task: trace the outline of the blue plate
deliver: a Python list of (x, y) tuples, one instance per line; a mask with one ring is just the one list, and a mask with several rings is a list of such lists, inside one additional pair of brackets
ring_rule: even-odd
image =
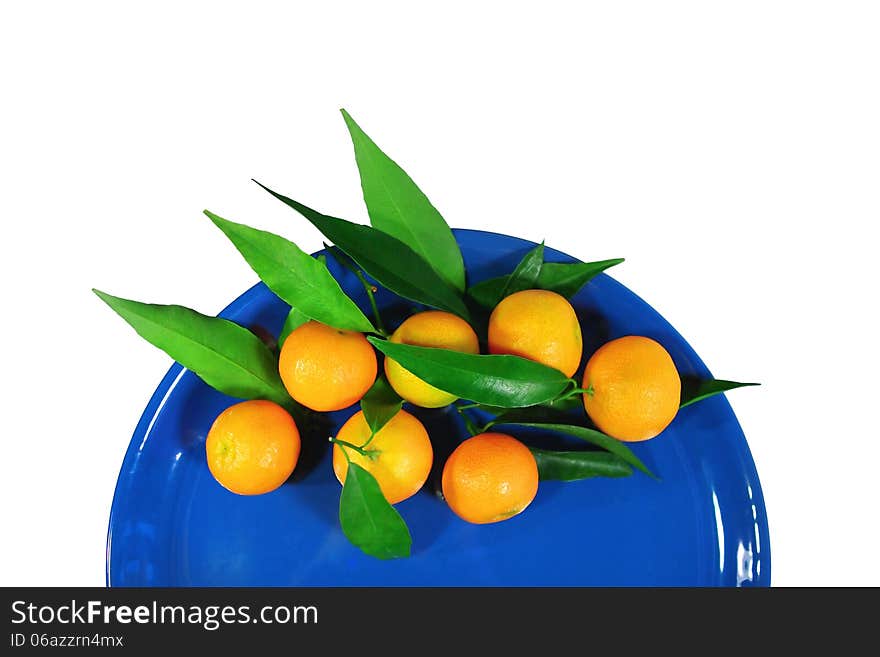
[[(339, 528), (337, 513), (340, 488), (332, 472), (326, 437), (357, 409), (334, 413), (308, 458), (305, 451), (292, 480), (270, 494), (246, 498), (229, 493), (214, 481), (205, 465), (204, 440), (214, 418), (233, 401), (209, 388), (196, 376), (175, 363), (156, 390), (137, 427), (122, 466), (112, 507), (107, 546), (107, 582), (112, 586), (261, 585), (487, 585), (769, 585), (770, 553), (767, 519), (758, 476), (741, 428), (724, 395), (684, 408), (663, 435), (632, 448), (662, 481), (637, 473), (628, 478), (542, 483), (535, 501), (525, 513), (501, 523), (476, 526), (461, 521), (433, 494), (431, 485), (397, 506), (414, 535), (411, 558), (385, 562), (368, 557), (349, 544)], [(666, 346), (682, 375), (711, 376), (708, 370), (684, 339), (648, 304), (605, 274), (588, 283), (572, 301), (582, 321), (586, 357), (607, 340), (633, 333), (650, 336)], [(471, 282), (509, 272), (533, 243), (507, 236), (467, 230), (456, 230)], [(260, 283), (233, 302), (221, 316), (278, 334), (288, 307)], [(438, 445), (466, 435), (454, 411), (418, 411)], [(336, 266), (331, 258), (330, 268), (347, 292), (366, 306), (365, 294), (354, 276)], [(377, 301), (395, 318), (412, 311), (412, 305), (382, 291)], [(548, 261), (572, 261), (566, 255), (547, 249)]]

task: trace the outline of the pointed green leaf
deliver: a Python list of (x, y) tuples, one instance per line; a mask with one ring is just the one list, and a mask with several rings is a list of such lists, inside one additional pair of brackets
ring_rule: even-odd
[(445, 349), (414, 346), (376, 339), (371, 336), (367, 339), (378, 349), (415, 375), (434, 386), (462, 398), (489, 405), (509, 408), (534, 405), (551, 400), (560, 394), (571, 381), (560, 371), (517, 356), (505, 355), (479, 355), (462, 353)]
[(340, 523), (343, 531), (350, 541), (368, 555), (382, 559), (390, 559), (410, 556), (411, 538), (408, 527), (400, 515), (386, 500), (375, 478), (364, 468), (354, 463), (349, 463), (345, 482), (340, 499), (339, 512)]
[(498, 414), (491, 424), (517, 424), (526, 422), (539, 423), (556, 423), (567, 424), (577, 420), (579, 418), (573, 417), (569, 409), (561, 409), (543, 404), (521, 408), (499, 409), (504, 411)]
[(528, 251), (511, 274), (497, 279), (491, 279), (487, 282), (470, 287), (469, 294), (482, 305), (488, 308), (493, 308), (504, 298), (517, 292), (535, 288), (543, 265), (544, 242)]
[(540, 481), (555, 480), (570, 482), (595, 477), (624, 477), (632, 474), (632, 468), (618, 456), (607, 452), (593, 451), (554, 451), (531, 448), (532, 453), (537, 461)]
[(567, 434), (599, 447), (619, 457), (624, 461), (648, 475), (654, 478), (654, 475), (632, 451), (621, 442), (596, 430), (568, 424), (519, 422), (511, 424)]
[(530, 250), (522, 259), (512, 273), (508, 277), (502, 296), (502, 298), (513, 294), (517, 292), (534, 288), (538, 280), (543, 265), (544, 249), (544, 242), (542, 241), (539, 245)]
[(571, 298), (588, 282), (598, 274), (624, 261), (623, 257), (607, 260), (583, 263), (545, 263), (538, 278), (538, 288), (553, 291), (567, 298)]
[(508, 282), (508, 275), (492, 278), (476, 283), (468, 288), (467, 294), (480, 305), (488, 309), (493, 309), (503, 297), (503, 294)]
[(487, 308), (493, 308), (499, 304), (501, 300), (513, 294), (538, 287), (538, 278), (544, 265), (544, 243), (542, 242), (537, 246), (531, 249), (523, 256), (512, 273), (487, 280), (472, 286), (468, 291), (469, 295), (481, 305)]
[(297, 328), (308, 322), (311, 319), (301, 311), (292, 307), (286, 318), (277, 342), (279, 348), (282, 348), (284, 342), (291, 332)]
[[(503, 419), (509, 422), (522, 422), (526, 421), (537, 422), (553, 422), (545, 418), (550, 417), (560, 418), (565, 416), (570, 419), (570, 414), (575, 410), (584, 411), (583, 403), (580, 395), (565, 398), (555, 399), (533, 406), (521, 408), (506, 408), (482, 404), (478, 404), (476, 408), (496, 416), (504, 415)], [(499, 417), (497, 424), (503, 420)]]
[(411, 248), (396, 238), (377, 229), (322, 214), (285, 196), (279, 194), (255, 181), (268, 192), (300, 213), (380, 284), (404, 298), (448, 311), (468, 319), (467, 307), (458, 292), (447, 283)]
[(681, 408), (718, 394), (741, 387), (756, 386), (760, 383), (744, 383), (732, 381), (711, 379), (702, 381), (689, 378), (683, 378), (681, 394), (682, 396)]
[(377, 433), (401, 410), (403, 401), (391, 387), (384, 376), (380, 375), (361, 400), (361, 409), (372, 433)]
[(352, 139), (365, 202), (373, 227), (395, 237), (421, 256), (451, 287), (462, 293), (465, 288), (465, 272), (461, 252), (450, 228), (425, 195), (400, 166), (385, 154), (359, 126), (343, 108), (342, 113)]
[(113, 296), (94, 289), (95, 294), (132, 326), (139, 335), (168, 354), (173, 359), (202, 378), (208, 385), (232, 397), (248, 399), (258, 398), (265, 399), (287, 406), (291, 401), (279, 377), (276, 358), (262, 340), (245, 328), (225, 319), (206, 316), (183, 306), (146, 304)]
[[(572, 297), (590, 280), (603, 271), (624, 261), (622, 258), (585, 263), (544, 263), (539, 274), (535, 287), (556, 292), (568, 298)], [(509, 275), (485, 280), (470, 287), (468, 291), (469, 295), (484, 307), (492, 308), (503, 298)]]
[(222, 230), (265, 284), (280, 298), (312, 319), (336, 328), (370, 333), (374, 328), (369, 320), (358, 307), (345, 293), (330, 273), (325, 264), (307, 254), (293, 243), (277, 235), (224, 219), (205, 209), (206, 214), (216, 226)]

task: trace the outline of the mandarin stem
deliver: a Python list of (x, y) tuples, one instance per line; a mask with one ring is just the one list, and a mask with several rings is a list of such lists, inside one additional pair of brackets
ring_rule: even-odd
[(557, 401), (564, 401), (576, 395), (581, 394), (587, 394), (592, 396), (593, 392), (592, 386), (585, 389), (575, 386), (573, 389), (569, 390), (554, 400)]
[(455, 408), (463, 420), (467, 429), (471, 436), (477, 435), (481, 432), (477, 426), (475, 425), (473, 421), (462, 408), (456, 406)]
[[(363, 456), (374, 460), (378, 454), (378, 450), (368, 450), (343, 440), (334, 437), (330, 437), (330, 441), (343, 447), (349, 448)], [(347, 454), (345, 454), (344, 448), (342, 451), (347, 459)]]
[(372, 441), (376, 435), (377, 432), (373, 431), (371, 431), (371, 433), (368, 439), (361, 445), (361, 449), (365, 449)]
[(353, 271), (363, 286), (367, 294), (374, 318), (377, 330), (382, 337), (387, 337), (388, 333), (385, 329), (375, 300), (373, 287), (366, 279), (361, 270), (357, 269)]
[(334, 245), (330, 245), (325, 242), (324, 245), (326, 249), (334, 253), (335, 259), (344, 267), (348, 269), (356, 276), (362, 285), (367, 295), (374, 317), (375, 326), (379, 335), (387, 338), (388, 334), (384, 327), (374, 296), (374, 288), (369, 283), (360, 269), (343, 254), (341, 258), (336, 252), (342, 253), (340, 249)]

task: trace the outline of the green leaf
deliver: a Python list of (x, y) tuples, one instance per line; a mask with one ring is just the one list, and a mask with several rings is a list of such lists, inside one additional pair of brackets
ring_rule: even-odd
[(138, 334), (204, 380), (208, 385), (229, 396), (247, 399), (262, 398), (289, 407), (291, 401), (279, 376), (276, 358), (262, 340), (245, 328), (225, 319), (206, 316), (183, 306), (146, 304), (113, 296), (97, 290), (92, 291), (135, 329)]
[(453, 288), (463, 294), (465, 287), (465, 271), (461, 252), (451, 230), (441, 215), (403, 169), (384, 153), (358, 125), (343, 108), (342, 114), (350, 133), (361, 180), (363, 194), (372, 226), (396, 238), (410, 247), (418, 254)]
[(361, 409), (372, 433), (377, 433), (401, 410), (403, 401), (391, 387), (384, 376), (379, 376), (361, 400)]
[[(535, 287), (556, 292), (568, 298), (574, 296), (580, 288), (599, 273), (624, 261), (622, 258), (585, 263), (544, 263), (539, 274)], [(492, 308), (505, 296), (504, 290), (510, 275), (485, 280), (470, 287), (468, 293), (472, 298), (485, 307)]]
[(277, 235), (224, 219), (205, 209), (206, 214), (216, 226), (222, 230), (265, 284), (280, 298), (312, 319), (336, 328), (354, 331), (371, 332), (375, 330), (370, 321), (341, 288), (324, 263), (308, 255), (293, 243)]
[(489, 309), (493, 309), (503, 297), (504, 292), (510, 276), (506, 275), (500, 277), (492, 278), (482, 281), (473, 285), (468, 288), (467, 294), (479, 304), (484, 307)]
[(582, 395), (578, 394), (562, 399), (555, 399), (541, 405), (550, 410), (561, 412), (571, 411), (576, 409), (585, 413)]
[(517, 423), (509, 423), (518, 426), (530, 427), (567, 434), (599, 447), (619, 457), (626, 462), (649, 476), (656, 478), (653, 474), (632, 451), (621, 442), (599, 431), (569, 424), (519, 422)]
[(567, 409), (561, 409), (543, 404), (523, 408), (499, 409), (503, 411), (497, 415), (492, 424), (546, 423), (557, 423), (566, 424), (577, 420), (577, 418), (573, 418), (571, 412)]
[(570, 397), (555, 399), (533, 406), (520, 408), (506, 408), (477, 403), (476, 408), (496, 416), (495, 424), (502, 423), (533, 422), (568, 423), (562, 419), (571, 420), (571, 412), (576, 410), (583, 412), (584, 408), (580, 395)]
[(340, 500), (339, 517), (342, 530), (350, 541), (368, 555), (383, 559), (390, 559), (410, 556), (411, 538), (408, 527), (400, 515), (386, 500), (375, 478), (364, 468), (354, 463), (349, 463), (347, 473)]
[(682, 379), (682, 388), (681, 393), (682, 397), (681, 408), (718, 394), (737, 388), (761, 385), (758, 383), (746, 383), (723, 380), (700, 380), (688, 377)]
[(542, 243), (527, 252), (510, 275), (486, 281), (471, 287), (468, 292), (479, 303), (488, 308), (493, 308), (504, 298), (517, 292), (537, 287), (537, 281), (543, 265), (544, 243)]
[(423, 258), (400, 240), (377, 229), (322, 214), (289, 198), (279, 194), (255, 181), (268, 192), (300, 213), (338, 247), (348, 255), (367, 273), (383, 286), (407, 299), (451, 312), (468, 320), (467, 307), (457, 290), (444, 281)]
[(618, 456), (607, 452), (591, 451), (555, 451), (530, 448), (537, 462), (540, 480), (574, 481), (596, 477), (624, 477), (632, 474), (632, 468)]
[(553, 291), (567, 298), (574, 296), (586, 283), (600, 273), (624, 261), (623, 257), (607, 260), (584, 263), (545, 263), (538, 280), (538, 288)]
[(518, 292), (534, 288), (536, 284), (543, 266), (544, 246), (543, 240), (539, 245), (530, 250), (521, 260), (512, 273), (508, 276), (502, 298)]
[(512, 355), (482, 355), (468, 354), (445, 349), (399, 344), (371, 337), (367, 339), (378, 349), (416, 376), (436, 387), (462, 398), (483, 404), (509, 408), (534, 405), (553, 399), (567, 387), (571, 381), (559, 371), (536, 362)]
[(310, 318), (301, 311), (292, 307), (286, 318), (278, 339), (278, 347), (281, 348), (284, 342), (290, 333), (310, 320)]

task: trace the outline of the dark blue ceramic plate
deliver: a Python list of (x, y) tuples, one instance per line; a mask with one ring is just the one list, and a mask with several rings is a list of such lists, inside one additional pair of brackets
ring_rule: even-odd
[[(259, 585), (642, 585), (769, 585), (770, 553), (767, 521), (760, 483), (744, 436), (727, 400), (721, 395), (685, 408), (659, 438), (632, 447), (662, 481), (637, 473), (628, 478), (542, 483), (537, 498), (525, 513), (501, 523), (477, 526), (460, 521), (433, 493), (430, 485), (397, 507), (414, 535), (412, 558), (388, 562), (370, 558), (349, 544), (339, 528), (337, 512), (340, 487), (332, 473), (326, 436), (336, 427), (325, 428), (307, 458), (305, 450), (293, 479), (271, 494), (245, 498), (228, 492), (214, 481), (205, 465), (204, 440), (214, 418), (232, 402), (175, 363), (156, 390), (135, 431), (121, 469), (111, 513), (107, 549), (107, 581), (114, 586)], [(608, 276), (600, 275), (582, 289), (573, 302), (582, 322), (586, 357), (607, 340), (629, 334), (649, 335), (667, 347), (682, 375), (710, 376), (709, 371), (683, 338), (645, 302)], [(468, 230), (456, 230), (471, 282), (507, 273), (533, 244), (513, 237)], [(288, 308), (260, 283), (240, 296), (221, 316), (278, 334)], [(460, 438), (465, 432), (454, 412), (440, 411), (418, 412), (434, 437)], [(347, 292), (365, 306), (364, 292), (355, 278), (332, 262), (328, 264)], [(390, 294), (380, 294), (379, 302), (393, 316), (403, 317), (412, 307)], [(570, 261), (566, 255), (547, 249), (547, 260)], [(355, 408), (332, 415), (337, 428)]]

